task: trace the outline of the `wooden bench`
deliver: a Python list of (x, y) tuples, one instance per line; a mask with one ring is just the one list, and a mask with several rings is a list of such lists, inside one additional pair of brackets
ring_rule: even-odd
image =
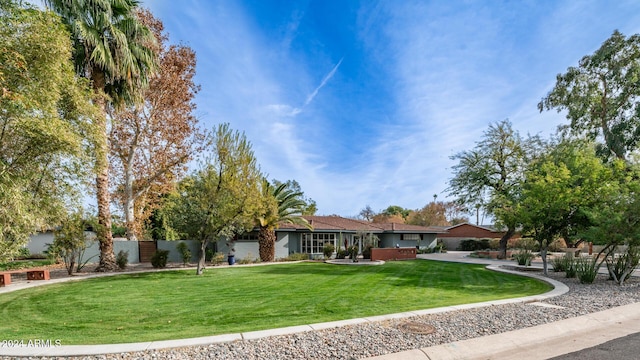
[(50, 273), (48, 269), (26, 269), (24, 270), (16, 270), (0, 272), (0, 287), (10, 285), (11, 283), (11, 275), (19, 273), (26, 273), (28, 281), (37, 280), (50, 280)]

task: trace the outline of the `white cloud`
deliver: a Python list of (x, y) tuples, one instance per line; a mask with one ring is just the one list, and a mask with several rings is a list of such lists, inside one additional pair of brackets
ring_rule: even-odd
[[(626, 34), (640, 31), (640, 12), (619, 23), (619, 13), (633, 13), (634, 3), (578, 2), (567, 1), (507, 4), (469, 3), (463, 7), (453, 3), (412, 1), (364, 3), (356, 24), (359, 44), (352, 44), (351, 53), (333, 49), (334, 44), (307, 37), (313, 31), (305, 21), (315, 14), (295, 8), (281, 18), (286, 19), (277, 38), (265, 36), (254, 20), (262, 14), (246, 14), (241, 2), (227, 1), (182, 0), (179, 10), (169, 0), (155, 0), (148, 5), (163, 13), (173, 39), (182, 39), (195, 48), (198, 56), (198, 79), (203, 89), (198, 99), (202, 120), (209, 124), (227, 121), (235, 128), (245, 131), (265, 172), (272, 178), (298, 180), (306, 194), (317, 201), (321, 212), (354, 215), (368, 203), (377, 211), (392, 204), (413, 208), (422, 207), (436, 195), (442, 200), (453, 162), (448, 158), (456, 152), (472, 148), (490, 123), (509, 118), (522, 134), (554, 131), (563, 117), (553, 112), (537, 113), (536, 104), (552, 86), (556, 74), (575, 64), (580, 57), (593, 51), (612, 31), (615, 23)], [(361, 63), (369, 67), (353, 70), (359, 56), (365, 58)], [(352, 84), (375, 84), (372, 88), (358, 87)], [(374, 86), (385, 88), (373, 96)], [(313, 54), (304, 52), (306, 46), (313, 47)], [(375, 82), (363, 77), (376, 76)]]

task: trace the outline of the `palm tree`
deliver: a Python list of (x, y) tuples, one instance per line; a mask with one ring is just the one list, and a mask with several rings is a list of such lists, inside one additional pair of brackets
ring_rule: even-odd
[(90, 79), (95, 95), (95, 102), (103, 111), (103, 115), (93, 120), (97, 138), (95, 146), (95, 157), (96, 187), (98, 210), (98, 229), (97, 233), (100, 246), (100, 262), (97, 271), (112, 271), (117, 269), (113, 247), (111, 228), (109, 181), (109, 145), (107, 115), (110, 108), (134, 103), (140, 100), (140, 92), (146, 85), (149, 77), (156, 67), (156, 55), (153, 49), (156, 42), (152, 33), (138, 21), (135, 12), (139, 2), (135, 0), (45, 0), (45, 4), (62, 17), (70, 30), (74, 46), (73, 57), (78, 75)]
[(306, 205), (302, 198), (303, 193), (290, 189), (287, 183), (282, 183), (276, 186), (272, 185), (265, 179), (263, 179), (262, 189), (267, 201), (275, 201), (275, 206), (267, 207), (266, 213), (258, 219), (260, 231), (258, 236), (259, 244), (259, 252), (261, 261), (265, 262), (274, 261), (276, 236), (275, 231), (279, 223), (283, 222), (293, 224), (301, 225), (311, 229), (311, 227), (307, 220), (301, 217), (302, 212)]

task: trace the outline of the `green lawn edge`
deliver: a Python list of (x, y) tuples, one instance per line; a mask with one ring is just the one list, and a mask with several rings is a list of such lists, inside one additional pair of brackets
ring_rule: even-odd
[(21, 290), (0, 295), (0, 307), (3, 321), (0, 327), (0, 337), (8, 339), (55, 339), (66, 345), (82, 345), (156, 341), (218, 335), (348, 319), (535, 295), (549, 291), (553, 286), (540, 280), (487, 270), (484, 265), (467, 264), (422, 260), (388, 262), (381, 266), (346, 266), (319, 263), (276, 264), (267, 266), (210, 268), (201, 276), (196, 276), (193, 270), (181, 270), (130, 274), (88, 279)]

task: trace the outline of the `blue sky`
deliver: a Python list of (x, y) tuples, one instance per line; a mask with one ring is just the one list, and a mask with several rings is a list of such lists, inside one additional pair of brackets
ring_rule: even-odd
[(640, 1), (571, 1), (552, 0), (524, 1), (419, 1), (402, 0), (376, 1), (322, 0), (314, 1), (256, 0), (147, 0), (142, 3), (163, 21), (173, 43), (184, 43), (197, 51), (197, 82), (203, 87), (197, 98), (197, 114), (202, 126), (209, 128), (226, 121), (249, 138), (262, 169), (271, 179), (299, 181), (305, 194), (318, 202), (318, 214), (353, 216), (368, 204), (376, 211), (393, 204), (412, 209), (422, 208), (437, 194), (439, 200), (447, 199), (445, 191), (454, 163), (449, 156), (473, 148), (490, 123), (508, 118), (522, 135), (529, 133), (548, 137), (566, 119), (556, 112), (538, 113), (537, 104), (554, 85), (556, 75), (577, 64), (581, 57), (592, 53), (617, 29), (626, 35), (640, 32)]

